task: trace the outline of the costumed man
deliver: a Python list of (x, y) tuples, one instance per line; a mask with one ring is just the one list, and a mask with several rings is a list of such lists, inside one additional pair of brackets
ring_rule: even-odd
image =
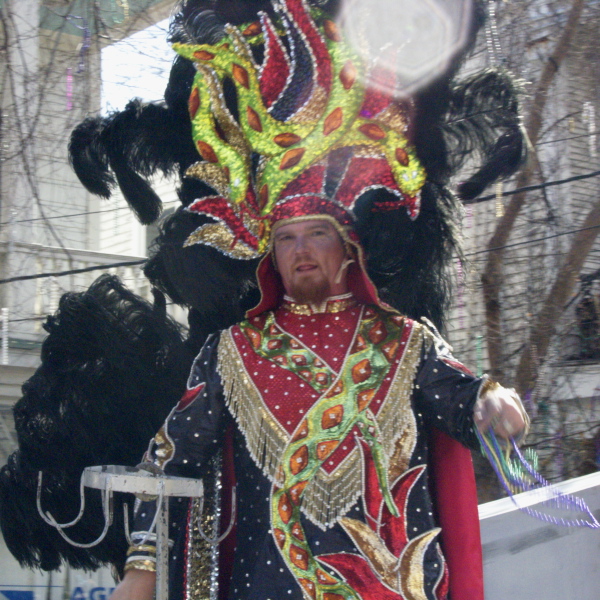
[[(226, 597), (234, 599), (304, 598), (419, 599), (446, 599), (453, 571), (447, 569), (428, 483), (428, 431), (434, 428), (475, 448), (474, 423), (484, 431), (491, 424), (503, 438), (524, 433), (526, 416), (514, 392), (475, 377), (452, 358), (443, 342), (432, 329), (402, 316), (380, 302), (361, 265), (361, 251), (352, 238), (345, 215), (305, 212), (306, 205), (323, 210), (323, 201), (291, 201), (299, 215), (274, 222), (272, 248), (258, 271), (264, 298), (245, 321), (210, 339), (194, 363), (186, 394), (157, 437), (150, 457), (169, 474), (202, 477), (210, 458), (223, 444), (228, 424), (233, 424), (233, 461), (238, 499), (234, 554), (220, 561), (233, 566)], [(442, 544), (458, 544), (463, 581), (454, 583), (454, 598), (479, 598), (481, 558), (477, 547), (476, 508), (469, 458), (444, 437), (436, 443), (453, 457), (438, 469), (453, 469), (445, 476), (456, 485), (445, 500), (451, 502), (450, 518), (468, 526), (457, 534), (463, 538)], [(112, 599), (153, 597), (154, 548), (147, 543), (130, 548), (125, 577)], [(173, 560), (188, 577), (178, 591), (188, 598), (193, 531), (198, 525), (188, 516)], [(139, 508), (134, 537), (142, 540), (153, 517), (151, 502)], [(470, 495), (457, 501), (450, 494)]]
[[(106, 198), (117, 184), (142, 223), (156, 222), (161, 202), (146, 178), (156, 173), (179, 174), (181, 207), (164, 221), (155, 251), (143, 270), (154, 286), (191, 311), (188, 338), (166, 316), (160, 293), (153, 308), (113, 278), (101, 278), (85, 293), (64, 295), (57, 314), (48, 321), (40, 368), (27, 384), (14, 412), (20, 447), (0, 472), (0, 526), (9, 549), (24, 566), (52, 570), (63, 564), (92, 569), (109, 562), (121, 571), (127, 550), (122, 531), (124, 497), (115, 494), (115, 525), (94, 548), (72, 547), (38, 513), (38, 503), (60, 522), (70, 522), (79, 512), (81, 470), (92, 464), (134, 464), (185, 387), (185, 372), (204, 343), (183, 396), (146, 458), (171, 473), (205, 478), (205, 508), (173, 501), (172, 598), (291, 599), (389, 598), (475, 600), (483, 598), (480, 546), (473, 475), (468, 447), (476, 446), (473, 424), (517, 437), (523, 428), (520, 404), (512, 393), (466, 372), (424, 317), (441, 327), (449, 296), (448, 269), (457, 245), (460, 199), (474, 198), (491, 183), (514, 173), (524, 156), (517, 97), (510, 75), (486, 69), (460, 82), (455, 76), (483, 21), (485, 1), (469, 0), (464, 42), (455, 46), (438, 74), (407, 99), (394, 94), (402, 85), (394, 71), (394, 51), (369, 65), (347, 43), (333, 19), (339, 0), (180, 0), (171, 25), (171, 40), (179, 44), (163, 104), (132, 102), (121, 112), (87, 119), (73, 132), (69, 150), (75, 172), (89, 191)], [(153, 587), (151, 536), (144, 535), (153, 515), (141, 506), (126, 576), (115, 597), (135, 600), (151, 596)], [(70, 531), (73, 539), (86, 543), (104, 529), (100, 499), (91, 494), (83, 515)], [(468, 159), (476, 171), (452, 194), (449, 180)], [(235, 520), (229, 503), (236, 488)]]
[[(275, 26), (267, 15), (245, 28), (230, 27), (216, 45), (175, 45), (178, 52), (198, 65), (189, 105), (195, 142), (203, 160), (187, 172), (228, 193), (199, 199), (188, 210), (213, 217), (186, 241), (208, 245), (238, 259), (263, 255), (256, 274), (262, 298), (241, 323), (209, 337), (192, 368), (186, 392), (155, 439), (145, 459), (171, 475), (204, 477), (215, 454), (222, 452), (221, 502), (236, 486), (235, 527), (229, 528), (222, 510), (225, 535), (205, 533), (194, 508), (174, 502), (171, 598), (194, 598), (198, 565), (195, 541), (213, 539), (210, 597), (243, 600), (444, 599), (483, 598), (474, 480), (468, 451), (453, 440), (476, 449), (475, 426), (484, 431), (490, 426), (502, 437), (523, 435), (527, 418), (515, 392), (474, 376), (456, 360), (433, 326), (410, 320), (382, 301), (366, 270), (364, 253), (353, 227), (358, 198), (374, 187), (387, 193), (385, 202), (372, 203), (368, 210), (391, 213), (402, 209), (416, 219), (425, 173), (410, 142), (410, 107), (370, 85), (360, 60), (345, 43), (334, 22), (297, 0), (288, 0), (279, 8), (281, 19)], [(153, 502), (139, 506), (124, 577), (112, 600), (142, 600), (153, 595), (155, 554), (152, 542)], [(294, 82), (280, 36), (274, 32), (282, 28), (297, 54), (313, 62), (314, 80)], [(226, 79), (236, 84), (238, 123), (226, 107), (222, 84)], [(258, 37), (265, 46), (265, 60), (259, 72), (249, 48)], [(375, 68), (370, 81), (390, 75)], [(294, 83), (294, 96), (280, 95)]]

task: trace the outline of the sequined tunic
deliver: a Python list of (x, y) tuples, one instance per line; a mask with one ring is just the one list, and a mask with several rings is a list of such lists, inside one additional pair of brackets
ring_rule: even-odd
[[(227, 598), (231, 600), (271, 600), (313, 598), (336, 600), (344, 598), (436, 600), (447, 596), (448, 574), (440, 547), (427, 477), (428, 431), (433, 425), (466, 445), (477, 447), (470, 414), (482, 383), (451, 357), (442, 341), (430, 329), (405, 318), (343, 298), (326, 304), (318, 313), (288, 302), (275, 311), (236, 326), (209, 339), (193, 365), (186, 394), (158, 436), (153, 458), (169, 474), (191, 477), (205, 477), (216, 451), (224, 446), (225, 430), (231, 429), (237, 498), (237, 520), (228, 544), (235, 547), (230, 581), (221, 583), (219, 593), (214, 572), (211, 586), (208, 572), (217, 565), (216, 551), (205, 547), (204, 566), (195, 561), (191, 542), (199, 537), (185, 501), (173, 502), (172, 560), (175, 570), (170, 598)], [(348, 405), (338, 402), (318, 419), (323, 428), (316, 446), (320, 461), (296, 498), (289, 492), (290, 506), (298, 503), (298, 519), (273, 503), (274, 494), (285, 485), (280, 462), (289, 446), (304, 430), (315, 430), (310, 417), (318, 403), (338, 392), (344, 369), (359, 391), (375, 376), (376, 386), (353, 394), (351, 401), (372, 417), (374, 436), (352, 423), (335, 439)], [(151, 506), (143, 504), (136, 517), (136, 531), (144, 531), (152, 520)], [(311, 462), (310, 454), (295, 452), (295, 473)], [(129, 561), (151, 561), (151, 552), (132, 549)], [(381, 491), (387, 485), (398, 511), (394, 516)], [(304, 574), (311, 559), (317, 566), (314, 583)], [(214, 528), (204, 520), (205, 536), (213, 536)], [(231, 560), (221, 551), (221, 566)], [(195, 576), (205, 580), (201, 586), (194, 582)], [(222, 514), (225, 529), (230, 514)], [(383, 364), (378, 380), (376, 364)]]

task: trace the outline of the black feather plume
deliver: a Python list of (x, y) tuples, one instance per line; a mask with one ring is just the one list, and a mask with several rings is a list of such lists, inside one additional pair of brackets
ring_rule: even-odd
[[(21, 564), (46, 569), (57, 569), (63, 559), (75, 567), (95, 568), (106, 561), (122, 567), (126, 545), (123, 535), (122, 495), (114, 508), (116, 521), (105, 540), (89, 552), (69, 545), (55, 530), (40, 519), (36, 507), (37, 471), (44, 472), (43, 505), (59, 522), (71, 521), (79, 510), (79, 479), (85, 466), (104, 464), (136, 465), (140, 461), (147, 444), (183, 391), (189, 366), (198, 348), (191, 349), (183, 343), (181, 328), (166, 316), (164, 301), (153, 306), (125, 289), (117, 278), (105, 275), (99, 278), (86, 292), (65, 294), (61, 299), (57, 313), (44, 325), (49, 334), (42, 347), (42, 364), (23, 386), (23, 396), (13, 408), (19, 448), (0, 473), (0, 525), (7, 546)], [(68, 535), (79, 542), (89, 542), (100, 535), (104, 522), (98, 494), (91, 491), (87, 494), (88, 506), (80, 523), (67, 530)]]
[(126, 199), (142, 223), (147, 224), (156, 220), (160, 214), (161, 202), (146, 179), (159, 172), (170, 176), (177, 168), (181, 172), (199, 158), (191, 137), (191, 127), (186, 109), (185, 118), (180, 118), (179, 111), (135, 100), (129, 103), (124, 110), (105, 118), (85, 121), (73, 132), (69, 149), (71, 163), (83, 184), (92, 192), (109, 198), (111, 185), (117, 181)]
[(448, 116), (445, 131), (453, 172), (462, 167), (467, 159), (475, 160), (479, 157), (480, 166), (468, 181), (459, 186), (459, 194), (462, 199), (472, 199), (481, 193), (489, 184), (512, 175), (521, 165), (525, 157), (524, 134), (521, 127), (519, 109), (519, 90), (511, 76), (504, 72), (495, 70), (486, 70), (452, 87)]
[(176, 303), (193, 309), (202, 316), (201, 330), (196, 328), (195, 333), (203, 337), (215, 331), (226, 328), (242, 319), (246, 311), (257, 303), (259, 298), (255, 272), (259, 260), (239, 260), (233, 259), (210, 247), (199, 244), (184, 247), (184, 242), (193, 231), (212, 219), (192, 213), (181, 208), (173, 214), (168, 216), (161, 225), (159, 234), (151, 249), (151, 256), (144, 269), (145, 274), (155, 286), (165, 293)]
[(107, 152), (102, 141), (101, 135), (106, 122), (105, 118), (97, 117), (87, 119), (77, 126), (71, 135), (68, 149), (70, 163), (78, 177), (87, 190), (94, 194), (104, 198), (110, 198), (111, 190), (116, 184), (116, 180), (109, 170), (109, 162)]

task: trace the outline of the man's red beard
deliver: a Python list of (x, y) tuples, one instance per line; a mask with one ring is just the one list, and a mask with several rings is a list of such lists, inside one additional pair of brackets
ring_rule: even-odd
[(318, 305), (325, 301), (331, 294), (329, 281), (324, 276), (317, 279), (305, 279), (292, 285), (291, 289), (287, 290), (288, 295), (292, 297), (297, 303), (306, 304), (313, 304)]

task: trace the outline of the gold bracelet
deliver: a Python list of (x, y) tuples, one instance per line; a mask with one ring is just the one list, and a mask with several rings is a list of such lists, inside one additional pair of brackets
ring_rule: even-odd
[(502, 387), (499, 383), (493, 380), (486, 376), (486, 377), (482, 383), (479, 389), (478, 395), (478, 399), (483, 397), (487, 393)]
[(133, 545), (128, 548), (127, 555), (128, 556), (137, 552), (146, 552), (156, 556), (156, 547), (153, 545)]
[(156, 565), (154, 561), (146, 560), (134, 560), (125, 564), (124, 571), (126, 572), (132, 570), (138, 570), (152, 572), (156, 572)]

